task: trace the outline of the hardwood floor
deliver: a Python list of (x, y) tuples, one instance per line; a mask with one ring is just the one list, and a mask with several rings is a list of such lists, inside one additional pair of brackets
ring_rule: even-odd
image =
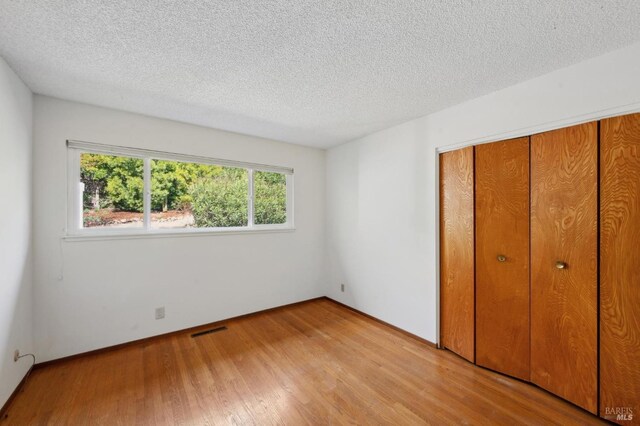
[(0, 425), (76, 425), (93, 424), (116, 425), (172, 424), (195, 425), (239, 424), (488, 424), (601, 424), (600, 419), (538, 388), (473, 365), (450, 352), (436, 349), (326, 299), (318, 300), (224, 322), (227, 330), (192, 338), (187, 332), (51, 365), (35, 370), (8, 410), (8, 416)]

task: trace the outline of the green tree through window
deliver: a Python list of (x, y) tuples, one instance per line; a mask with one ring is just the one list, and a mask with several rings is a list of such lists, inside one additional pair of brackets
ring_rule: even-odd
[[(248, 225), (248, 204), (249, 174), (247, 169), (185, 162), (153, 159), (150, 163), (150, 198), (151, 226), (156, 227), (240, 227)], [(144, 160), (137, 158), (104, 154), (82, 153), (80, 160), (80, 178), (84, 186), (83, 198), (84, 226), (124, 226), (127, 221), (141, 222), (144, 205)], [(272, 172), (254, 171), (254, 221), (256, 225), (287, 223), (287, 191), (285, 174)]]

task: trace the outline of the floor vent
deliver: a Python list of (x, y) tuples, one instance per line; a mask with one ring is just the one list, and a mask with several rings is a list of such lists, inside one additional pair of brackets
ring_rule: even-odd
[(191, 334), (192, 339), (193, 338), (208, 334), (214, 333), (222, 331), (227, 330), (227, 326), (222, 326), (206, 330)]

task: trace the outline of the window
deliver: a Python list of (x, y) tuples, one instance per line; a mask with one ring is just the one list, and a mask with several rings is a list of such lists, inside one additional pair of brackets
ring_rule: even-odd
[(119, 228), (141, 228), (143, 224), (143, 199), (144, 187), (143, 172), (144, 168), (142, 159), (120, 156), (89, 153), (82, 153), (80, 157), (80, 190), (82, 194), (82, 227), (87, 228), (100, 228), (104, 227)]
[(248, 226), (248, 170), (243, 168), (235, 168), (213, 165), (161, 160), (151, 160), (151, 228), (223, 228)]
[(293, 227), (293, 170), (286, 168), (110, 146), (68, 140), (69, 162), (69, 195), (70, 209), (68, 231), (69, 235), (158, 234), (170, 232), (239, 231), (266, 229), (289, 229)]
[(259, 225), (278, 224), (285, 224), (287, 219), (286, 176), (281, 173), (256, 171), (254, 174), (254, 223)]

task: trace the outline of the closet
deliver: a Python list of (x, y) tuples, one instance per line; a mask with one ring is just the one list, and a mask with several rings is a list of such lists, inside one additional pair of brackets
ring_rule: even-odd
[(544, 388), (592, 412), (597, 412), (597, 196), (597, 123), (594, 122), (531, 136), (531, 381)]
[(476, 200), (475, 206), (476, 224), (475, 228), (476, 294), (476, 364), (525, 380), (529, 379), (529, 184), (529, 137), (475, 146), (475, 178)]
[(441, 201), (440, 205), (441, 225), (441, 332), (441, 345), (474, 363), (475, 346), (474, 327), (475, 304), (474, 299), (474, 189), (473, 146), (442, 154), (440, 160)]
[(629, 416), (629, 407), (633, 410), (633, 422), (624, 422), (628, 424), (640, 424), (640, 114), (601, 120), (600, 200), (600, 415), (614, 421), (619, 413)]
[(640, 219), (640, 114), (632, 114), (545, 132), (521, 138), (469, 147), (440, 154), (440, 197), (441, 345), (479, 365), (535, 384), (591, 412), (612, 421), (638, 425), (640, 418)]

